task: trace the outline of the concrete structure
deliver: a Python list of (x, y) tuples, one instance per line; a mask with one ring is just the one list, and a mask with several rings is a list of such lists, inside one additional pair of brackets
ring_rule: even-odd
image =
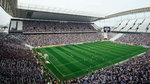
[(90, 14), (86, 12), (86, 13), (81, 12), (83, 11), (78, 11), (74, 12), (76, 11), (73, 12), (69, 10), (58, 10), (51, 8), (45, 8), (47, 7), (42, 8), (39, 6), (35, 6), (28, 4), (22, 5), (18, 5), (18, 0), (0, 0), (0, 6), (9, 14), (13, 17), (22, 18), (34, 19), (38, 19), (55, 20), (70, 21), (87, 22), (93, 22), (99, 20), (106, 19), (119, 16), (130, 14), (144, 12), (150, 11), (150, 7), (143, 8), (131, 10), (120, 12), (115, 14), (107, 15), (109, 16), (95, 15), (95, 16)]
[(16, 16), (17, 14), (17, 0), (0, 0), (0, 5), (6, 12), (12, 16)]
[[(67, 21), (71, 21), (84, 22), (91, 22), (99, 20), (105, 18), (101, 16), (100, 17), (94, 16), (89, 15), (91, 14), (84, 13), (80, 11), (73, 12), (69, 10), (65, 11), (67, 10), (59, 10), (48, 8), (42, 8), (39, 6), (35, 6), (27, 4), (28, 5), (20, 6), (20, 5), (18, 6), (17, 0), (0, 0), (0, 6), (9, 14), (13, 17), (17, 18), (21, 18), (36, 19), (51, 20)], [(85, 15), (86, 14), (88, 15)]]
[(106, 16), (105, 19), (112, 18), (112, 17), (116, 17), (124, 15), (137, 13), (146, 12), (150, 11), (150, 7), (146, 7), (144, 8), (136, 9), (132, 10), (124, 11), (117, 13)]

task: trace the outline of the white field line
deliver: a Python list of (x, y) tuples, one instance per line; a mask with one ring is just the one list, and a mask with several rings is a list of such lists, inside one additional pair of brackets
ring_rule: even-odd
[[(111, 46), (109, 46), (109, 48), (114, 48)], [(97, 46), (93, 46), (97, 48), (99, 47)], [(121, 49), (126, 49), (127, 48), (123, 48)], [(102, 47), (106, 49), (108, 48)], [(91, 46), (87, 45), (88, 46), (90, 47)], [(119, 49), (118, 48), (118, 50), (119, 50)], [(122, 51), (123, 51), (124, 50), (122, 50)]]
[[(71, 62), (63, 64), (59, 64), (58, 66), (65, 65), (73, 63), (81, 62), (79, 61), (74, 61), (72, 62)], [(69, 58), (74, 59), (73, 57), (68, 56), (69, 55), (65, 53), (60, 50), (57, 51), (59, 51), (69, 57)], [(65, 50), (66, 50), (66, 49), (65, 48)]]
[[(86, 69), (82, 69), (78, 71), (65, 75), (64, 76), (72, 75), (73, 74), (87, 69), (90, 69), (90, 68), (86, 68)], [(115, 64), (114, 65), (128, 61), (130, 58), (129, 59), (119, 62)], [(132, 58), (137, 57), (135, 56), (140, 56), (145, 53), (145, 52), (138, 55), (133, 56)], [(112, 61), (119, 59), (121, 58), (116, 58), (118, 59), (115, 59), (111, 61), (108, 61), (113, 64)], [(95, 67), (103, 64), (104, 63), (94, 66)], [(134, 53), (130, 54), (131, 55)], [(110, 66), (112, 66), (111, 64)], [(90, 67), (92, 68), (94, 67)], [(107, 67), (108, 67), (108, 66), (107, 65)]]
[(123, 63), (127, 61), (132, 58), (138, 57), (146, 53), (147, 52), (142, 52), (144, 53), (141, 53), (132, 57), (128, 59), (115, 64), (116, 65), (122, 64)]
[[(74, 61), (72, 62), (67, 63), (65, 64), (61, 64), (57, 66), (62, 66), (73, 63), (82, 62), (80, 61)], [(68, 56), (68, 55), (60, 50), (57, 51), (60, 51), (66, 55)], [(69, 56), (71, 59), (75, 59), (73, 58)], [(64, 49), (67, 51), (68, 51), (68, 49)], [(81, 59), (83, 59), (82, 57)], [(84, 66), (86, 66), (85, 64)]]
[(64, 77), (70, 75), (74, 74), (75, 73), (80, 72), (84, 70), (85, 70), (96, 67), (102, 65), (103, 63), (100, 64), (89, 68), (83, 69), (82, 69), (78, 71), (65, 75), (64, 76)]
[[(73, 74), (72, 72), (71, 74), (69, 74), (65, 75), (65, 76)], [(116, 58), (118, 59), (111, 60), (113, 61), (121, 58)], [(89, 49), (87, 48), (87, 50), (91, 50)], [(89, 47), (91, 46), (86, 45)], [(117, 54), (115, 55), (120, 55), (118, 54)], [(84, 69), (80, 70), (81, 71)], [(78, 70), (77, 72), (79, 72)], [(74, 73), (76, 73), (75, 71)], [(83, 47), (82, 46), (82, 48), (83, 48)], [(112, 48), (112, 47), (111, 46), (111, 48)], [(93, 50), (93, 52), (94, 52), (94, 51)], [(130, 53), (130, 55), (131, 55), (131, 54)], [(98, 65), (97, 64), (97, 66), (98, 66)], [(94, 67), (95, 67), (95, 66), (94, 65)], [(92, 68), (93, 68), (93, 67), (92, 66)], [(87, 69), (88, 69), (88, 68), (87, 67)]]
[[(54, 63), (49, 60), (56, 69), (63, 77), (65, 76), (57, 69), (57, 67), (53, 64)], [(47, 50), (44, 49), (44, 51), (45, 51), (50, 54)], [(51, 55), (52, 55), (52, 54), (51, 53)]]
[(74, 63), (77, 63), (81, 61), (73, 61), (75, 62), (71, 62), (64, 64), (60, 64), (56, 66), (62, 66)]
[[(55, 65), (54, 65), (57, 70), (59, 71), (63, 77), (74, 74), (75, 73), (88, 69), (90, 69), (90, 68), (82, 69), (78, 71), (65, 75), (62, 75), (62, 73), (57, 69)], [(118, 63), (115, 64), (118, 64), (124, 62), (130, 59), (130, 58), (128, 59)], [(103, 64), (98, 64), (100, 65), (93, 66), (95, 67)], [(44, 49), (45, 51), (49, 53), (49, 52)], [(138, 55), (136, 55), (131, 58), (133, 58), (136, 56)], [(67, 64), (62, 64), (62, 66), (65, 65)], [(113, 60), (112, 61), (117, 60), (115, 59)], [(71, 63), (75, 63), (77, 62), (73, 62)], [(139, 54), (140, 55), (143, 53)], [(119, 59), (121, 58), (116, 58)], [(70, 64), (69, 62), (68, 64)], [(92, 68), (94, 67), (90, 67)], [(88, 48), (88, 50), (89, 50), (89, 49)], [(94, 52), (94, 51), (93, 50), (93, 52)], [(144, 53), (145, 53), (145, 52), (144, 51)], [(131, 54), (130, 53), (130, 55), (131, 55)], [(51, 63), (52, 63), (52, 62), (51, 61)], [(112, 66), (112, 65), (111, 64), (111, 66)], [(107, 65), (107, 67), (108, 67), (108, 66)], [(111, 62), (111, 61), (110, 61), (110, 62)]]
[[(121, 54), (112, 53), (115, 55), (119, 55)], [(87, 45), (89, 48), (91, 47)], [(91, 49), (86, 48), (89, 50)], [(112, 48), (114, 47), (109, 47)], [(103, 48), (106, 49), (108, 48)], [(96, 50), (95, 48), (94, 50)], [(122, 51), (124, 51), (123, 49)], [(105, 52), (104, 50), (103, 52)], [(129, 55), (131, 55), (130, 53)], [(96, 46), (95, 45), (95, 47), (96, 47)], [(124, 49), (125, 49), (125, 48), (124, 47)], [(119, 49), (118, 48), (118, 50), (119, 50)], [(93, 52), (94, 52), (94, 51), (93, 50)], [(126, 51), (125, 50), (125, 52), (126, 52)], [(133, 54), (133, 53), (132, 52), (132, 54)], [(128, 56), (128, 55), (127, 54), (127, 56)]]
[(86, 70), (92, 68), (97, 67), (103, 64), (103, 63), (100, 64), (89, 68), (83, 69), (82, 69), (78, 71), (65, 75), (64, 76), (64, 77), (70, 75), (74, 74), (75, 73), (80, 72), (84, 70)]
[[(99, 54), (102, 54), (98, 52), (95, 52), (95, 50), (97, 50), (97, 49), (93, 49), (93, 47), (91, 47), (89, 45), (87, 45), (88, 48), (86, 48), (88, 50)], [(114, 55), (120, 55), (120, 54), (113, 53)], [(96, 47), (96, 48), (98, 48), (98, 47), (94, 46), (94, 48)], [(81, 46), (80, 47), (85, 48)], [(104, 48), (104, 49), (107, 49), (107, 48)], [(106, 51), (103, 51), (103, 52), (106, 52)], [(92, 48), (92, 49), (91, 49)], [(107, 52), (108, 53), (108, 52)]]
[[(68, 64), (80, 62), (81, 61), (78, 61), (74, 62), (76, 61), (72, 62), (68, 63)], [(63, 66), (67, 65), (67, 63), (65, 64), (61, 64), (61, 66)], [(85, 64), (84, 66), (86, 66)], [(59, 49), (59, 51), (60, 51), (60, 50)], [(63, 53), (63, 52), (62, 51), (62, 53)], [(65, 53), (64, 52), (64, 54), (65, 54)], [(67, 54), (66, 53), (66, 55), (67, 55)], [(71, 57), (70, 56), (70, 58), (71, 58)], [(58, 64), (58, 66), (59, 66), (59, 65)], [(64, 76), (64, 75), (63, 74), (63, 76)]]
[[(59, 79), (48, 67), (48, 71), (49, 69), (51, 73), (59, 80)], [(41, 49), (40, 51), (42, 52)]]
[[(58, 66), (62, 66), (67, 65), (73, 63), (77, 63), (82, 61), (74, 61), (72, 62), (67, 63), (63, 64), (56, 65)], [(61, 51), (63, 53), (72, 59), (75, 59), (69, 56), (65, 53)], [(60, 50), (59, 49), (59, 51), (60, 51)]]

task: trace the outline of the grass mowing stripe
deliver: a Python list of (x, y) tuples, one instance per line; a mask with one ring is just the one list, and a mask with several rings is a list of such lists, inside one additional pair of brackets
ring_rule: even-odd
[[(52, 64), (61, 75), (63, 76), (64, 75), (60, 72), (62, 71), (59, 71), (55, 65), (54, 63), (53, 65), (53, 61), (52, 63), (48, 57), (48, 62), (49, 60)], [(49, 52), (45, 49), (42, 50), (47, 51), (45, 52), (49, 54)]]
[[(114, 50), (115, 49), (120, 49), (118, 50), (122, 49), (124, 51), (128, 50), (127, 49), (123, 47), (123, 49), (121, 46), (119, 47), (114, 46), (116, 47), (113, 46), (112, 48), (112, 45), (107, 45), (109, 44), (105, 45), (106, 46), (102, 48), (105, 48), (110, 49), (110, 48)], [(130, 48), (128, 47), (131, 51), (132, 49), (135, 50), (134, 48)], [(98, 45), (100, 45), (100, 46), (102, 45), (98, 44), (97, 46), (98, 47)], [(120, 44), (123, 45), (125, 44)], [(129, 46), (131, 47), (130, 44)], [(118, 43), (118, 45), (119, 45), (119, 44)], [(83, 44), (83, 46), (84, 46), (84, 45)], [(95, 47), (96, 47), (96, 46), (95, 46)]]
[[(56, 67), (60, 70), (63, 70), (60, 72), (63, 72), (63, 77), (56, 69), (52, 69), (55, 68), (51, 66), (47, 66), (48, 68), (52, 70), (55, 75), (61, 80), (68, 80), (75, 77), (79, 77), (83, 75), (87, 74), (87, 70), (88, 68), (88, 72), (102, 68), (119, 62), (125, 60), (143, 52), (144, 52), (148, 49), (138, 46), (133, 46), (121, 44), (109, 42), (97, 42), (93, 43), (89, 43), (77, 45), (65, 46), (60, 47), (44, 48), (52, 55), (49, 55), (50, 59)], [(58, 62), (55, 63), (52, 56), (55, 56)], [(74, 56), (72, 57), (68, 57), (71, 55), (67, 55), (70, 54)], [(90, 56), (93, 54), (94, 54), (94, 57)], [(103, 58), (103, 57), (106, 57), (104, 61)], [(84, 59), (87, 59), (85, 62)], [(70, 70), (70, 69), (74, 69), (75, 70)], [(87, 67), (90, 66), (92, 67)], [(39, 51), (38, 49), (37, 51)], [(99, 60), (96, 60), (97, 59)], [(75, 66), (77, 67), (74, 67)]]
[[(101, 52), (99, 52), (95, 53), (99, 55), (95, 55), (93, 56), (100, 57), (101, 55), (101, 58), (106, 60), (109, 59), (114, 59), (116, 56), (114, 54), (112, 58), (111, 54), (106, 53), (108, 54), (101, 53), (102, 51), (101, 49)], [(88, 51), (87, 49), (86, 51)], [(93, 49), (92, 48), (92, 50), (93, 50)], [(102, 56), (102, 54), (103, 54), (103, 55)]]
[[(100, 48), (99, 47), (95, 47), (94, 45), (94, 48), (90, 46), (86, 45), (86, 46), (81, 47), (83, 46), (75, 46), (79, 48), (86, 49), (88, 51), (93, 51), (91, 52), (96, 53), (95, 51), (99, 51), (99, 50), (102, 51), (105, 53), (106, 53), (106, 51), (102, 49), (105, 49), (103, 48), (100, 50)], [(115, 54), (113, 55), (117, 55), (119, 54)], [(98, 53), (100, 52), (97, 52)], [(102, 53), (100, 53), (100, 54), (101, 54)]]
[[(41, 59), (46, 66), (47, 66), (49, 71), (59, 80), (59, 79), (53, 72), (50, 68), (51, 66), (46, 64), (45, 61), (45, 59), (42, 59), (41, 57)], [(40, 51), (41, 53), (41, 50), (44, 48), (38, 50)], [(43, 52), (43, 51), (42, 50), (42, 52)], [(52, 64), (52, 66), (53, 66), (53, 65)], [(54, 69), (54, 68), (53, 67), (53, 69)]]
[[(63, 63), (69, 63), (69, 59), (68, 61), (65, 57), (62, 56), (58, 53), (57, 53), (55, 49), (51, 49), (51, 50), (55, 56), (59, 57), (61, 60), (59, 60)], [(72, 67), (66, 66), (64, 66), (68, 68), (72, 71), (80, 70), (80, 68), (73, 64), (72, 63)]]
[[(85, 49), (80, 49), (80, 48), (72, 47), (72, 50), (74, 48), (74, 52), (75, 50), (82, 51), (81, 55), (83, 53), (86, 52), (86, 54), (88, 54), (89, 56), (87, 56), (88, 58), (85, 59), (91, 59), (92, 57), (91, 57), (92, 52), (91, 51), (87, 51)], [(93, 66), (98, 63), (96, 60), (90, 61), (88, 63), (91, 63), (92, 66)], [(94, 63), (96, 63), (94, 64)], [(70, 49), (71, 49), (71, 48)], [(90, 52), (91, 52), (91, 53)], [(92, 63), (91, 62), (92, 62)]]
[[(111, 47), (112, 45), (114, 48), (113, 43), (115, 46), (115, 48), (120, 48), (121, 46), (121, 50), (122, 49), (130, 47), (132, 51), (133, 50), (139, 48), (144, 48), (141, 46), (137, 46), (135, 47), (134, 45), (122, 44), (116, 43), (108, 42), (106, 43), (109, 43), (104, 46), (108, 46), (107, 45)], [(113, 44), (110, 45), (110, 43), (111, 43)], [(98, 43), (98, 45), (99, 45), (99, 44)]]
[[(75, 46), (69, 47), (71, 46), (66, 46), (66, 48), (70, 49), (80, 54), (85, 58), (83, 59), (87, 59), (91, 56), (89, 55), (91, 53), (88, 52), (86, 53), (85, 52), (84, 54), (85, 50), (81, 50), (78, 48), (73, 47)], [(89, 53), (88, 55), (87, 53)]]
[[(88, 66), (87, 63), (83, 62), (83, 60), (84, 58), (81, 58), (82, 56), (80, 56), (80, 54), (78, 54), (76, 55), (77, 52), (75, 52), (65, 49), (65, 47), (57, 47), (65, 53), (67, 54), (69, 53), (73, 56), (72, 58), (76, 60), (76, 62), (81, 62), (81, 64), (83, 64), (85, 66), (85, 65)], [(82, 59), (81, 61), (80, 59)], [(78, 56), (79, 55), (79, 56)], [(80, 61), (79, 60), (80, 60)]]
[[(113, 48), (111, 51), (113, 51), (113, 52), (116, 51), (116, 53), (122, 54), (121, 53), (124, 53), (125, 52), (125, 50), (127, 50), (127, 49), (122, 50), (122, 52), (120, 52), (121, 49), (120, 48), (117, 48), (118, 51), (116, 51), (116, 48)], [(111, 47), (103, 47), (103, 49), (106, 49), (107, 52), (109, 50), (111, 49)], [(100, 48), (97, 46), (97, 48)], [(132, 52), (131, 50), (130, 50)], [(84, 46), (84, 45), (83, 45)], [(96, 47), (96, 46), (95, 46)], [(129, 48), (130, 49), (130, 48)], [(119, 52), (118, 51), (119, 51)], [(126, 54), (126, 53), (125, 54)]]
[[(57, 73), (57, 75), (60, 74), (59, 78), (62, 79), (64, 78), (64, 76), (57, 68), (57, 67), (52, 68), (55, 69), (53, 68), (57, 69), (55, 70)], [(54, 64), (53, 66), (55, 66)], [(47, 51), (47, 53), (48, 53), (48, 52)], [(63, 68), (64, 70), (64, 67)]]
[[(80, 49), (85, 49), (86, 51), (88, 51), (88, 52), (92, 52), (92, 54), (94, 53), (94, 54), (96, 54), (96, 55), (104, 56), (105, 57), (108, 56), (111, 59), (112, 57), (110, 57), (111, 55), (114, 55), (113, 53), (110, 53), (108, 54), (108, 52), (107, 53), (108, 55), (106, 55), (106, 53), (105, 53), (106, 51), (101, 50), (101, 52), (97, 52), (95, 53), (95, 51), (99, 51), (93, 48), (93, 49), (90, 50), (90, 49), (88, 49), (87, 45), (86, 48), (83, 47), (79, 47), (79, 46), (74, 46), (80, 48)], [(117, 55), (116, 53), (115, 55)], [(110, 56), (109, 55), (110, 55)]]

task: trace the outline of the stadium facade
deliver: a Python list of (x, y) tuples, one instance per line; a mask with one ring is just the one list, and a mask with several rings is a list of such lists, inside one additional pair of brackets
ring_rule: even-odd
[[(16, 84), (27, 84), (25, 83), (34, 84), (38, 83), (41, 84), (45, 84), (49, 83), (58, 84), (56, 83), (69, 84), (75, 83), (80, 84), (91, 84), (114, 83), (118, 84), (127, 83), (135, 84), (142, 83), (149, 83), (149, 66), (150, 54), (149, 50), (150, 42), (150, 34), (146, 34), (150, 32), (149, 7), (145, 8), (138, 9), (126, 11), (106, 16), (101, 16), (92, 15), (88, 13), (69, 11), (63, 11), (59, 12), (58, 10), (47, 8), (40, 8), (32, 6), (17, 6), (17, 0), (0, 0), (0, 4), (4, 10), (8, 13), (14, 17), (10, 20), (9, 33), (10, 34), (0, 33), (0, 53), (1, 51), (0, 58), (1, 58), (0, 63), (1, 72), (0, 77), (0, 83), (9, 84), (9, 83)], [(105, 33), (99, 30), (101, 27), (105, 29)], [(99, 23), (100, 28), (93, 22)]]
[[(94, 22), (98, 25), (98, 26), (97, 27), (95, 24), (94, 26), (97, 30), (98, 28), (98, 27), (102, 28), (105, 26), (110, 26), (112, 31), (115, 32), (130, 32), (135, 33), (137, 32), (150, 33), (150, 25), (149, 20), (148, 18), (150, 17), (149, 15), (150, 7), (141, 8), (137, 9), (130, 10), (117, 13), (105, 16), (101, 15), (96, 15), (86, 12), (79, 11), (75, 11), (67, 10), (67, 11), (60, 9), (59, 10), (54, 8), (50, 8), (42, 7), (34, 5), (26, 4), (23, 3), (19, 5), (17, 4), (17, 0), (13, 1), (1, 0), (1, 4), (0, 4), (3, 9), (7, 11), (6, 12), (13, 16), (13, 20), (12, 18), (13, 22), (16, 18), (21, 20), (25, 19), (40, 20), (46, 20), (62, 22)], [(20, 25), (23, 23), (19, 22)], [(12, 25), (11, 23), (10, 26)]]
[(100, 27), (109, 26), (111, 27), (111, 31), (114, 32), (132, 33), (150, 33), (150, 7), (145, 7), (147, 8), (143, 8), (132, 10), (126, 11), (114, 14), (106, 16), (104, 20), (101, 20), (97, 22), (100, 24), (98, 24)]

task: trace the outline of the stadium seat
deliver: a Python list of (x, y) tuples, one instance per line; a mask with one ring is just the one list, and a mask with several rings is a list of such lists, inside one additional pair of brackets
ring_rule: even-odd
[(137, 29), (140, 24), (143, 24), (141, 23), (145, 20), (143, 19), (138, 19), (135, 24), (132, 28), (127, 31), (130, 32), (136, 32)]
[(129, 20), (125, 20), (120, 24), (122, 25), (120, 25), (115, 29), (112, 31), (119, 31), (123, 28), (128, 24)]
[(131, 20), (127, 23), (129, 24), (120, 31), (126, 32), (131, 28), (133, 27), (135, 22), (136, 22), (136, 19), (132, 20)]
[(113, 31), (118, 28), (121, 24), (123, 22), (117, 22), (116, 25), (112, 28), (112, 32)]
[(136, 31), (139, 32), (146, 32), (150, 21), (150, 19), (145, 19), (143, 23), (141, 25), (140, 24), (138, 28), (140, 28)]
[(148, 28), (147, 32), (150, 33), (150, 22)]

